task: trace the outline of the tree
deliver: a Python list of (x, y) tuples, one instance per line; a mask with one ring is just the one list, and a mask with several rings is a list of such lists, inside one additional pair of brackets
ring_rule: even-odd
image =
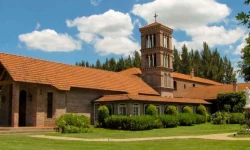
[(238, 64), (238, 66), (240, 69), (239, 71), (241, 76), (243, 77), (245, 81), (250, 81), (250, 32), (248, 35), (248, 39), (247, 37), (246, 40), (247, 45), (243, 48), (241, 52), (243, 53), (241, 54), (243, 54), (241, 58), (242, 58), (242, 62), (241, 60)]
[[(250, 28), (250, 12), (249, 10), (248, 14), (244, 12), (237, 13), (239, 14), (236, 16), (236, 18), (237, 20), (242, 21), (240, 22), (244, 25), (248, 25), (248, 28)], [(249, 5), (250, 4), (250, 0), (245, 0), (244, 4), (247, 5)]]
[(188, 54), (188, 50), (185, 44), (184, 44), (182, 48), (182, 52), (181, 57), (182, 58), (181, 61), (181, 69), (182, 67), (181, 72), (181, 73), (185, 74), (189, 74), (190, 72), (190, 58)]
[(127, 59), (125, 61), (125, 68), (123, 69), (128, 69), (133, 67), (133, 65), (130, 55), (129, 55)]
[(86, 63), (86, 67), (90, 67), (88, 60)]
[(202, 70), (201, 60), (199, 51), (197, 49), (194, 53), (194, 55), (191, 61), (191, 66), (193, 67), (194, 71), (194, 75), (196, 76), (200, 76), (200, 70)]
[(134, 67), (139, 68), (141, 67), (141, 57), (138, 51), (136, 51), (134, 52), (133, 65)]
[(233, 83), (233, 82), (235, 79), (235, 74), (233, 70), (232, 64), (231, 63), (227, 58), (225, 55), (224, 60), (224, 71), (225, 71), (224, 75), (224, 79), (223, 83), (229, 84)]
[(124, 70), (125, 70), (125, 63), (123, 57), (121, 56), (118, 61), (117, 64), (117, 70), (118, 72)]
[(97, 59), (95, 68), (100, 69), (102, 68), (101, 63), (99, 59)]
[(173, 66), (175, 72), (179, 72), (180, 74), (181, 70), (181, 60), (177, 49), (175, 48), (174, 47), (174, 51), (173, 54), (174, 52)]
[(211, 63), (210, 65), (211, 61), (211, 52), (209, 47), (205, 41), (203, 44), (203, 51), (201, 53), (201, 58), (202, 58), (201, 62), (203, 67), (202, 68), (201, 73), (201, 77), (202, 77), (210, 79), (211, 75), (210, 77)]
[(109, 65), (109, 59), (107, 57), (106, 60), (104, 64), (102, 66), (103, 70), (110, 70)]
[(112, 57), (109, 61), (109, 65), (110, 71), (116, 71), (117, 69), (117, 65), (115, 59)]

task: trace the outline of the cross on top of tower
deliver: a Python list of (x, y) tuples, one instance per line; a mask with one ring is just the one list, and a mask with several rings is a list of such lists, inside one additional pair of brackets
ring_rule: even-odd
[(155, 19), (155, 23), (158, 16), (155, 12), (155, 15), (153, 16)]

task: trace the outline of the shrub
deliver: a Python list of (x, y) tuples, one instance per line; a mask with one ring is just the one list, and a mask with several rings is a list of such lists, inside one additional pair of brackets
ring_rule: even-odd
[(98, 122), (100, 127), (104, 127), (105, 125), (105, 121), (104, 123), (105, 117), (106, 119), (109, 115), (109, 109), (104, 105), (105, 106), (100, 106), (98, 109)]
[(230, 120), (230, 124), (239, 124), (243, 122), (245, 122), (245, 117), (243, 113), (231, 113), (229, 116)]
[(191, 107), (189, 106), (185, 106), (182, 111), (184, 113), (193, 113), (193, 111)]
[(179, 124), (182, 126), (190, 126), (196, 122), (194, 121), (196, 121), (194, 116), (192, 114), (188, 113), (180, 113), (178, 116), (179, 120)]
[(215, 124), (226, 124), (228, 122), (229, 118), (229, 116), (227, 112), (221, 112), (219, 111), (215, 113), (215, 117), (213, 118), (212, 119), (212, 123)]
[(156, 128), (162, 127), (162, 123), (158, 121), (157, 121), (156, 117), (152, 116), (118, 116), (112, 115), (114, 116), (110, 116), (105, 119), (105, 123), (107, 128), (113, 129), (130, 130), (147, 130), (152, 129), (158, 127)]
[(163, 124), (163, 127), (168, 128), (173, 128), (178, 126), (179, 124), (178, 116), (176, 115), (160, 115), (159, 118)]
[(157, 115), (157, 109), (155, 105), (151, 104), (146, 108), (146, 113), (145, 111), (146, 115)]
[(191, 114), (194, 116), (195, 120), (195, 122), (193, 123), (197, 124), (201, 124), (206, 122), (206, 116), (205, 116), (198, 114)]
[(171, 105), (169, 106), (168, 106), (165, 112), (166, 114), (177, 115), (178, 114), (177, 109), (175, 106)]
[(197, 108), (197, 109), (196, 113), (204, 116), (207, 116), (207, 112), (205, 106), (203, 105), (199, 105)]
[(86, 116), (73, 114), (72, 113), (70, 114), (65, 114), (60, 117), (57, 119), (56, 120), (56, 125), (61, 129), (62, 133), (82, 133), (87, 132), (89, 131), (85, 128), (89, 128), (90, 124), (90, 119), (87, 117)]

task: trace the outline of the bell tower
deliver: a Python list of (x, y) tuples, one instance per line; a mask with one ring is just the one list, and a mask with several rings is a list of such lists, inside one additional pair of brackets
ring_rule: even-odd
[(153, 88), (163, 97), (173, 97), (173, 74), (172, 76), (173, 70), (173, 56), (172, 41), (172, 37), (173, 29), (170, 28), (159, 23), (155, 21), (154, 23), (145, 26), (140, 28), (141, 38), (141, 63), (142, 79)]

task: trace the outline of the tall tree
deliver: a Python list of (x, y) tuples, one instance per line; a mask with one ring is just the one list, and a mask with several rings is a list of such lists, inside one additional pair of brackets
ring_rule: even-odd
[(250, 32), (248, 35), (248, 39), (247, 37), (246, 40), (247, 45), (243, 48), (241, 52), (243, 53), (241, 54), (243, 54), (241, 58), (242, 58), (242, 62), (241, 60), (238, 64), (239, 69), (240, 68), (239, 72), (240, 70), (240, 74), (244, 79), (246, 81), (250, 81)]
[[(247, 25), (249, 29), (250, 27), (250, 11), (247, 12), (249, 13), (242, 12), (238, 13), (238, 15), (236, 17), (237, 20), (242, 21), (240, 22), (244, 25)], [(249, 5), (250, 4), (250, 0), (245, 0), (244, 4), (247, 5)]]
[(105, 63), (104, 62), (102, 66), (103, 70), (110, 70), (109, 65), (109, 59), (107, 57)]
[(196, 76), (200, 76), (200, 70), (202, 69), (201, 60), (200, 54), (198, 50), (197, 49), (194, 53), (194, 56), (193, 56), (191, 65), (194, 70), (194, 75)]
[(209, 46), (208, 47), (207, 43), (204, 42), (203, 45), (203, 51), (201, 53), (201, 60), (202, 58), (201, 62), (203, 67), (202, 68), (201, 73), (201, 77), (207, 78), (209, 79), (211, 78), (210, 74), (211, 66), (210, 62), (211, 64), (211, 52)]
[(173, 53), (174, 53), (173, 66), (175, 72), (179, 72), (180, 74), (181, 70), (181, 61), (180, 56), (177, 49), (175, 47)]
[(233, 70), (233, 68), (231, 64), (231, 63), (225, 55), (224, 60), (224, 68), (225, 72), (224, 77), (224, 83), (228, 84), (233, 83), (233, 82), (235, 79), (235, 74)]
[(90, 65), (88, 61), (86, 61), (86, 67), (90, 67)]
[(132, 58), (131, 60), (130, 54), (127, 59), (125, 61), (125, 69), (128, 69), (133, 67)]
[(103, 68), (102, 67), (101, 63), (99, 59), (97, 59), (95, 68), (99, 69)]
[(135, 51), (134, 53), (134, 57), (132, 61), (133, 61), (133, 65), (134, 67), (139, 68), (141, 67), (141, 57), (138, 51)]
[[(238, 62), (238, 67), (240, 68), (239, 72), (242, 77), (243, 77), (245, 81), (250, 81), (250, 33), (248, 33), (248, 37), (244, 40), (246, 40), (246, 46), (242, 49), (241, 53), (243, 54), (241, 58), (243, 60)], [(250, 12), (249, 10), (248, 14), (244, 12), (238, 13), (238, 15), (236, 17), (237, 20), (242, 21), (240, 22), (244, 25), (247, 25), (248, 28), (250, 28)], [(250, 0), (245, 0), (244, 4), (248, 5), (250, 4)]]
[(189, 74), (190, 72), (190, 58), (188, 54), (188, 50), (185, 44), (184, 44), (182, 48), (181, 61), (181, 66), (182, 70), (181, 68), (181, 73), (185, 74)]
[(118, 72), (124, 70), (125, 70), (125, 63), (123, 57), (121, 56), (118, 61), (117, 64), (117, 70)]
[(110, 71), (117, 71), (117, 65), (115, 59), (112, 57), (109, 61), (109, 65)]

